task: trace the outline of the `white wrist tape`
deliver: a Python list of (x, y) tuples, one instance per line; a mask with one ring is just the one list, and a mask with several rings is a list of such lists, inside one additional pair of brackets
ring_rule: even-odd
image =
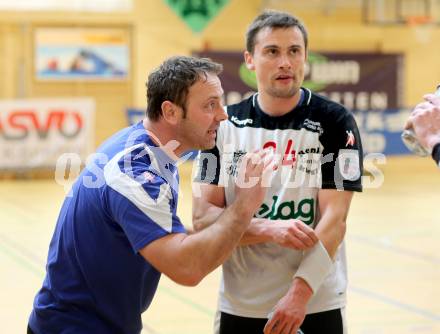
[(328, 274), (333, 264), (332, 260), (329, 255), (327, 251), (320, 240), (314, 247), (304, 252), (304, 256), (302, 261), (294, 277), (299, 277), (306, 281), (313, 291), (314, 295), (322, 283)]

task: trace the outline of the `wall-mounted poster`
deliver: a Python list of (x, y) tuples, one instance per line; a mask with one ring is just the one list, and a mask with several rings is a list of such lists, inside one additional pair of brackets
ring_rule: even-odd
[(35, 32), (35, 75), (38, 80), (126, 80), (129, 73), (129, 31), (121, 28), (37, 28)]

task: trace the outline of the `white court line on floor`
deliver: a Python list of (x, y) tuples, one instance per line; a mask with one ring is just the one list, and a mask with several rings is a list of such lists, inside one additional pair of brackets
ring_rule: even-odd
[(440, 258), (435, 256), (421, 253), (410, 250), (397, 246), (391, 244), (374, 238), (359, 235), (351, 234), (347, 236), (353, 240), (359, 242), (380, 248), (393, 252), (400, 255), (405, 255), (413, 258), (418, 260), (422, 260), (430, 263), (431, 264), (436, 264), (436, 265), (440, 264)]
[(430, 311), (422, 309), (412, 305), (403, 303), (399, 301), (383, 295), (365, 289), (350, 285), (349, 290), (356, 293), (374, 300), (380, 301), (386, 304), (394, 306), (400, 309), (414, 313), (434, 321), (440, 321), (440, 315), (434, 313)]

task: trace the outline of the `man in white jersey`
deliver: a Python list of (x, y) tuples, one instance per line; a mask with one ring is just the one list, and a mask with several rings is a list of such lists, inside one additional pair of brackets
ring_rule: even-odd
[(307, 56), (307, 33), (302, 23), (286, 12), (267, 11), (257, 17), (247, 31), (247, 50), (244, 54), (247, 67), (255, 72), (258, 83), (258, 93), (239, 103), (227, 107), (228, 120), (221, 124), (217, 132), (216, 148), (201, 152), (196, 180), (200, 182), (201, 196), (195, 196), (194, 215), (195, 228), (200, 230), (212, 223), (234, 199), (233, 184), (242, 156), (257, 149), (271, 148), (279, 158), (279, 168), (274, 170), (271, 186), (261, 206), (241, 240), (241, 244), (224, 264), (219, 299), (219, 316), (215, 332), (223, 334), (297, 333), (299, 328), (306, 334), (343, 334), (346, 330), (344, 315), (347, 282), (344, 238), (349, 207), (354, 191), (361, 191), (362, 151), (360, 137), (353, 116), (343, 107), (302, 87)]
[[(412, 128), (416, 135), (422, 146), (426, 148), (431, 152), (433, 158), (440, 168), (440, 96), (436, 94), (428, 94), (424, 96), (425, 101), (418, 104), (412, 112), (410, 117), (407, 122), (405, 128)], [(439, 91), (440, 85), (438, 89)]]

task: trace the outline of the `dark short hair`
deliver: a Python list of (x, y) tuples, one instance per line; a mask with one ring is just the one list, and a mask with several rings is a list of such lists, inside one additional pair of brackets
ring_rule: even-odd
[(162, 114), (161, 106), (164, 101), (169, 101), (183, 108), (185, 117), (186, 111), (185, 107), (188, 93), (190, 87), (202, 78), (206, 79), (208, 73), (219, 75), (223, 69), (222, 65), (214, 62), (207, 58), (200, 58), (184, 56), (175, 56), (166, 60), (148, 76), (147, 85), (147, 106), (146, 113), (148, 118), (153, 121), (157, 121)]
[(246, 47), (247, 51), (253, 54), (256, 42), (256, 37), (259, 31), (266, 27), (273, 28), (286, 28), (297, 27), (301, 32), (303, 36), (305, 48), (307, 51), (308, 41), (308, 36), (306, 28), (300, 20), (294, 16), (285, 12), (278, 11), (272, 10), (265, 10), (263, 13), (256, 17), (249, 27), (246, 34)]

